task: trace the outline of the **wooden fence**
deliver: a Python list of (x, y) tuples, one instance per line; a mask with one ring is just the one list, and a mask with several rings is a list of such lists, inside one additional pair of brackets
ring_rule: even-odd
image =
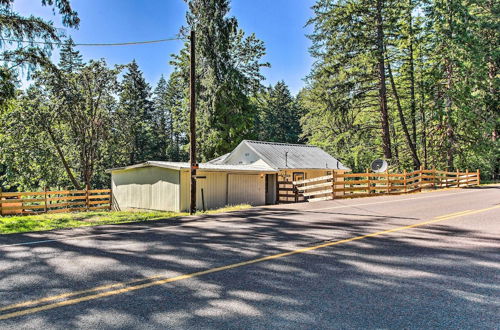
[(277, 198), (277, 202), (281, 204), (286, 203), (292, 203), (303, 202), (307, 200), (303, 195), (298, 192), (296, 185), (289, 181), (276, 181), (277, 188), (276, 192)]
[(411, 193), (420, 191), (424, 188), (436, 189), (450, 187), (464, 187), (480, 184), (480, 171), (474, 172), (467, 171), (463, 172), (457, 171), (453, 172), (436, 170), (427, 170), (421, 169), (413, 172), (393, 173), (344, 173), (342, 174), (333, 172), (332, 175), (297, 181), (292, 182), (292, 190), (296, 196), (294, 200), (299, 201), (301, 195), (305, 200), (312, 201), (316, 201), (343, 198), (352, 198), (363, 197), (386, 194), (394, 195)]
[(77, 211), (81, 211), (111, 209), (112, 205), (112, 197), (111, 189), (98, 189), (94, 190), (86, 189), (84, 190), (72, 190), (52, 191), (30, 192), (0, 192), (0, 215), (38, 214), (43, 213), (57, 213)]

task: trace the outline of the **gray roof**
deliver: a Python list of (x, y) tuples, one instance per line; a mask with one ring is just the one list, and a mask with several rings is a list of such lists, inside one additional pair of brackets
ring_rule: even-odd
[[(244, 165), (231, 165), (221, 164), (199, 163), (199, 170), (203, 171), (232, 172), (256, 172), (260, 173), (265, 172), (276, 172), (276, 170), (268, 166), (263, 162), (259, 161), (252, 164)], [(122, 167), (110, 169), (107, 170), (108, 173), (113, 171), (120, 170), (126, 170), (138, 168), (149, 167), (158, 167), (167, 168), (171, 169), (178, 170), (190, 169), (190, 164), (187, 162), (178, 162), (156, 161), (148, 161), (143, 163)]]
[(245, 140), (240, 143), (244, 143), (260, 156), (268, 165), (274, 168), (279, 169), (293, 168), (300, 169), (336, 169), (349, 170), (349, 169), (333, 157), (320, 148), (315, 146), (299, 144), (293, 144)]

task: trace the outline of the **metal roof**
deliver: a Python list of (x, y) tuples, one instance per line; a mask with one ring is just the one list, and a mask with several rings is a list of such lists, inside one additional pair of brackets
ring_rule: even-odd
[[(265, 172), (276, 172), (276, 170), (270, 167), (265, 163), (261, 161), (254, 162), (256, 163), (245, 165), (233, 165), (221, 164), (199, 163), (199, 170), (206, 171), (214, 171), (223, 172), (227, 171), (232, 172), (256, 172), (260, 173)], [(118, 170), (126, 170), (138, 168), (149, 167), (158, 167), (167, 168), (171, 169), (178, 170), (190, 169), (190, 164), (187, 162), (177, 162), (155, 161), (148, 161), (143, 163), (122, 167), (117, 168), (109, 169), (105, 172), (110, 172)]]
[(307, 145), (270, 142), (245, 140), (240, 144), (245, 144), (255, 152), (270, 166), (276, 169), (285, 169), (289, 168), (302, 169), (336, 169), (349, 170), (349, 169), (333, 157), (318, 147)]

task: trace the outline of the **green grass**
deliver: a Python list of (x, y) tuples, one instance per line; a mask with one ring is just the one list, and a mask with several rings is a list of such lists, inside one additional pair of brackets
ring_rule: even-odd
[[(188, 215), (187, 213), (183, 213), (156, 211), (97, 211), (93, 212), (83, 212), (33, 215), (21, 216), (8, 216), (0, 217), (0, 234), (6, 234), (28, 232), (88, 226), (93, 226), (111, 224), (117, 224), (142, 221), (151, 221), (175, 218)], [(214, 214), (245, 209), (252, 206), (243, 204), (197, 213), (198, 214)]]

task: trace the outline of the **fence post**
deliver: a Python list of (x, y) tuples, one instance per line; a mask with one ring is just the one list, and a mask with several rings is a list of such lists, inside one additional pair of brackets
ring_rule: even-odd
[(422, 188), (423, 184), (422, 185), (423, 180), (422, 175), (423, 175), (422, 170), (423, 172), (423, 166), (421, 165), (419, 169), (419, 170), (418, 187), (421, 192)]
[(460, 187), (460, 173), (458, 169), (456, 169), (456, 173), (457, 187)]
[(44, 212), (46, 213), (48, 212), (47, 197), (47, 186), (45, 186), (44, 189)]
[(336, 188), (335, 179), (335, 170), (332, 169), (332, 200), (335, 199), (335, 186)]
[(436, 189), (436, 170), (434, 166), (432, 170), (432, 175), (433, 189)]
[(112, 186), (111, 184), (110, 191), (110, 203), (109, 210), (112, 211), (113, 197), (113, 191)]
[(366, 172), (366, 178), (368, 182), (367, 187), (368, 185), (368, 194), (371, 194), (371, 182), (369, 173), (369, 169), (367, 167)]
[(387, 193), (391, 192), (390, 191), (390, 181), (389, 176), (388, 169), (386, 170), (387, 186)]
[(407, 172), (405, 169), (403, 173), (404, 179), (404, 192), (406, 195), (407, 191)]
[(466, 169), (466, 175), (465, 186), (468, 187), (469, 177), (469, 171), (470, 170)]
[(479, 187), (480, 183), (480, 169), (477, 169), (477, 184)]
[(85, 192), (86, 200), (85, 198), (86, 209), (88, 212), (89, 208), (89, 186), (87, 183), (86, 188), (86, 194)]
[(1, 203), (2, 201), (2, 189), (0, 186), (0, 216), (3, 216), (3, 204)]

